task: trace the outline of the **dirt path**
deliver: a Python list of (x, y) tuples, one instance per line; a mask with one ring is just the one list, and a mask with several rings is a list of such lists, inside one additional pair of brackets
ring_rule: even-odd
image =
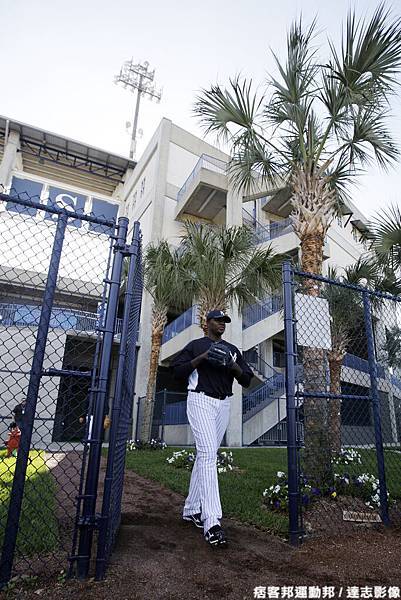
[(182, 496), (131, 472), (127, 472), (123, 504), (122, 525), (106, 581), (73, 582), (41, 585), (39, 581), (33, 590), (18, 593), (18, 598), (68, 599), (80, 597), (90, 600), (111, 600), (118, 596), (119, 600), (201, 600), (205, 599), (228, 600), (251, 600), (255, 586), (336, 586), (337, 592), (341, 586), (401, 586), (401, 534), (393, 531), (375, 530), (362, 530), (358, 533), (328, 540), (321, 539), (309, 542), (298, 549), (291, 548), (286, 542), (254, 528), (244, 526), (227, 518), (224, 523), (231, 545), (225, 550), (208, 548), (199, 530), (181, 520)]

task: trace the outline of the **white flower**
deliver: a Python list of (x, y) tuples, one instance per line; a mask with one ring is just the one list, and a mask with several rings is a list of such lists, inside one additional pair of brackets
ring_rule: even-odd
[(281, 471), (278, 471), (277, 473), (277, 477), (282, 478), (280, 477), (285, 477), (285, 473)]
[(278, 494), (281, 488), (280, 485), (276, 485), (273, 490), (273, 492), (277, 494), (277, 492)]

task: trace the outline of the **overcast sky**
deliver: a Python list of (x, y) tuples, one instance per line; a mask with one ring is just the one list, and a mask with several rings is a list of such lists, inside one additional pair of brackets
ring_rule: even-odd
[[(124, 155), (128, 155), (130, 139), (125, 127), (126, 122), (133, 119), (134, 95), (113, 84), (113, 77), (118, 73), (123, 62), (132, 57), (138, 61), (147, 60), (156, 70), (155, 82), (164, 90), (160, 105), (143, 100), (139, 126), (144, 132), (138, 144), (138, 156), (142, 152), (162, 117), (168, 117), (177, 124), (198, 135), (203, 134), (191, 112), (196, 91), (216, 82), (225, 83), (231, 75), (241, 72), (262, 86), (273, 67), (270, 47), (280, 56), (284, 56), (286, 32), (292, 20), (302, 12), (305, 23), (317, 16), (324, 59), (327, 35), (338, 41), (341, 30), (341, 22), (350, 6), (354, 6), (359, 15), (370, 14), (378, 3), (373, 0), (360, 0), (351, 4), (346, 0), (200, 0), (149, 0), (140, 2), (122, 0), (0, 0), (2, 89), (0, 100), (0, 114)], [(399, 165), (388, 175), (373, 170), (363, 176), (354, 196), (355, 204), (367, 215), (391, 202), (401, 202), (401, 169)], [(401, 143), (401, 101), (398, 97), (394, 104), (391, 126), (395, 136)], [(394, 1), (394, 14), (401, 14), (401, 7)]]

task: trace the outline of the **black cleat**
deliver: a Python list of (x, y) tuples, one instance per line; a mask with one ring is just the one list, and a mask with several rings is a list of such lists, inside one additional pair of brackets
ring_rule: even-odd
[(203, 522), (201, 519), (201, 513), (197, 513), (197, 514), (183, 516), (183, 520), (188, 522), (192, 522), (197, 528), (202, 529), (203, 529)]
[(220, 525), (215, 525), (208, 530), (204, 536), (206, 541), (209, 545), (214, 546), (227, 547), (228, 541), (223, 530)]

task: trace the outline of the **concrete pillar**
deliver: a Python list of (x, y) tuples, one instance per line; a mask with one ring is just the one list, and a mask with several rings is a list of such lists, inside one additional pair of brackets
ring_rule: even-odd
[(229, 186), (227, 194), (226, 207), (226, 228), (235, 225), (242, 225), (243, 220), (242, 217), (242, 211), (243, 203), (242, 194), (235, 191)]
[[(226, 441), (228, 446), (233, 447), (238, 447), (242, 446), (242, 416), (243, 390), (242, 386), (234, 379), (233, 388), (233, 396), (231, 397), (230, 414), (230, 419), (226, 434)], [(225, 339), (236, 346), (242, 353), (242, 316), (238, 309), (236, 302), (231, 307), (229, 314), (232, 320), (231, 324), (227, 324)]]
[[(242, 446), (242, 404), (243, 388), (234, 379), (233, 390), (233, 396), (231, 399), (230, 418), (226, 436), (227, 445), (233, 447), (238, 446)], [(226, 211), (226, 227), (237, 225), (242, 225), (242, 195), (229, 186), (227, 194)], [(242, 314), (238, 311), (238, 307), (235, 303), (231, 308), (230, 315), (232, 319), (232, 323), (228, 325), (225, 338), (230, 342), (237, 346), (242, 353)]]
[(0, 164), (0, 185), (6, 187), (10, 181), (12, 170), (16, 168), (22, 169), (22, 161), (20, 149), (20, 137), (18, 132), (11, 131), (5, 146), (2, 160)]

